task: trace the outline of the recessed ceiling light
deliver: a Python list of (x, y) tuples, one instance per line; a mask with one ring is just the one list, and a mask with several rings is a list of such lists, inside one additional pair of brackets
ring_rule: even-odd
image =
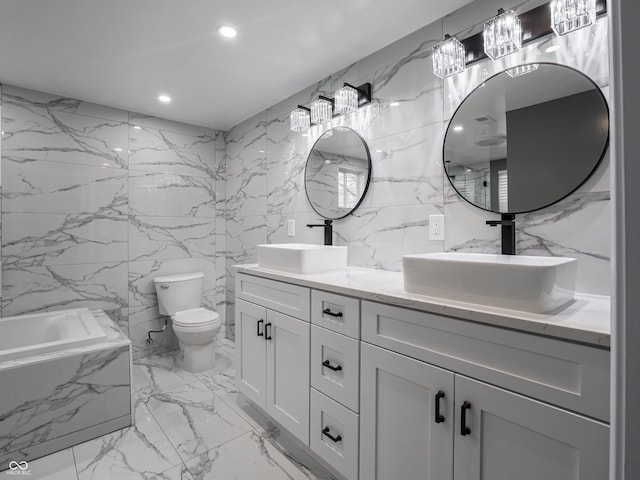
[(464, 129), (463, 126), (459, 125), (453, 128), (454, 131), (458, 132), (463, 130)]
[(389, 106), (394, 107), (396, 107), (400, 105), (400, 102), (394, 101), (389, 104)]
[(556, 45), (553, 45), (546, 48), (545, 52), (547, 53), (551, 53), (556, 51), (560, 49), (560, 46)]
[(163, 103), (170, 103), (172, 99), (171, 98), (170, 96), (166, 95), (159, 95), (158, 98), (159, 101)]
[(226, 38), (235, 38), (237, 35), (237, 31), (234, 27), (227, 25), (221, 25), (217, 27), (217, 30), (218, 34)]
[(134, 125), (133, 128), (137, 130), (139, 130), (143, 127), (136, 125)]

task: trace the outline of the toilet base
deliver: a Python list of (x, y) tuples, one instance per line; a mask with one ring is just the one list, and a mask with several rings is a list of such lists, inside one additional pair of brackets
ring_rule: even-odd
[(214, 344), (213, 342), (201, 345), (185, 345), (180, 342), (180, 351), (178, 357), (178, 363), (180, 367), (189, 372), (196, 373), (213, 369), (216, 363), (216, 358)]

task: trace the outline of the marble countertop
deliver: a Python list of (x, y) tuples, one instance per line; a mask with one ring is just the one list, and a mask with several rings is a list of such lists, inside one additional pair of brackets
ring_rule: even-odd
[(459, 318), (465, 320), (583, 343), (606, 348), (610, 348), (610, 298), (603, 296), (576, 294), (575, 302), (558, 312), (550, 314), (538, 314), (455, 301), (407, 293), (403, 290), (403, 277), (401, 272), (395, 272), (356, 267), (348, 267), (346, 271), (315, 274), (295, 274), (262, 268), (256, 264), (234, 265), (238, 272), (332, 292), (436, 314)]
[(111, 348), (125, 347), (131, 345), (131, 341), (122, 331), (112, 319), (99, 309), (90, 310), (98, 323), (103, 329), (106, 335), (106, 340), (94, 344), (72, 347), (55, 351), (0, 362), (0, 370), (16, 367), (22, 365), (46, 361), (51, 359), (84, 354)]

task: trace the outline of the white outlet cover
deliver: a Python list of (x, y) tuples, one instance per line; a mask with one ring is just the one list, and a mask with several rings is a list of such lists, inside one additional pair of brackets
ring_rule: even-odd
[(445, 222), (444, 215), (429, 215), (429, 240), (445, 240)]

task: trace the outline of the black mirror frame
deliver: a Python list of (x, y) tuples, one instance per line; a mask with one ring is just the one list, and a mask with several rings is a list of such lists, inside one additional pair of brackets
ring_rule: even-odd
[(531, 62), (540, 65), (550, 65), (562, 67), (573, 71), (581, 75), (593, 85), (600, 95), (606, 108), (607, 116), (607, 137), (598, 160), (587, 176), (573, 189), (560, 198), (548, 204), (534, 209), (512, 212), (513, 211), (503, 212), (488, 209), (480, 206), (472, 202), (462, 195), (454, 185), (446, 169), (445, 150), (446, 141), (450, 131), (453, 120), (468, 98), (481, 88), (485, 83), (498, 76), (515, 67), (528, 64), (522, 64), (511, 66), (507, 69), (498, 72), (485, 80), (468, 93), (449, 119), (442, 146), (442, 162), (444, 173), (450, 185), (459, 197), (475, 207), (488, 212), (500, 214), (523, 214), (543, 209), (555, 204), (563, 200), (575, 192), (590, 179), (600, 166), (608, 150), (609, 146), (611, 125), (610, 120), (610, 109), (607, 100), (599, 86), (591, 78), (581, 71), (573, 67), (552, 62)]
[(314, 143), (307, 156), (305, 164), (304, 178), (305, 194), (310, 205), (314, 212), (321, 216), (323, 218), (329, 220), (337, 220), (342, 219), (353, 213), (362, 203), (368, 191), (371, 180), (372, 164), (370, 151), (368, 145), (363, 137), (355, 130), (349, 127), (344, 127), (340, 126), (341, 129), (348, 129), (356, 135), (362, 143), (366, 152), (367, 158), (367, 176), (365, 186), (361, 196), (355, 206), (348, 211), (345, 215), (338, 217), (327, 217), (325, 216), (317, 210), (309, 197), (308, 190), (306, 186), (307, 182), (307, 169), (310, 156), (317, 144), (323, 137), (326, 132), (335, 128), (324, 131)]

